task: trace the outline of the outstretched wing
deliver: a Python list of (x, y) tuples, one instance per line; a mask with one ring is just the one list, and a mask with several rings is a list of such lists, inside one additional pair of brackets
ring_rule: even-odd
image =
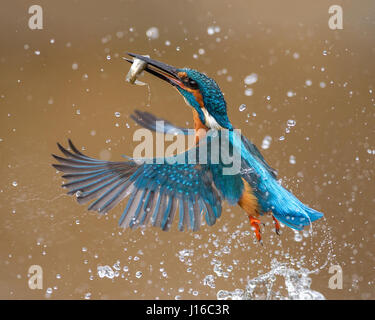
[(134, 228), (142, 225), (151, 224), (168, 231), (179, 207), (178, 230), (190, 229), (194, 231), (199, 229), (203, 214), (208, 225), (213, 225), (220, 216), (222, 197), (219, 191), (215, 187), (211, 171), (207, 165), (155, 163), (147, 163), (139, 164), (133, 161), (112, 162), (108, 161), (101, 161), (84, 155), (69, 141), (71, 152), (58, 144), (59, 149), (65, 157), (53, 155), (60, 164), (52, 165), (58, 170), (64, 172), (63, 178), (69, 181), (62, 186), (69, 190), (68, 194), (76, 196), (78, 202), (82, 204), (94, 200), (87, 209), (106, 213), (129, 195), (130, 197), (119, 222), (120, 226)]
[[(178, 134), (185, 134), (183, 135), (195, 134), (193, 129), (190, 130), (186, 128), (179, 127), (174, 125), (168, 121), (160, 118), (158, 118), (154, 115), (148, 112), (138, 111), (140, 110), (135, 110), (134, 113), (130, 116), (136, 123), (145, 128), (156, 132), (163, 133), (173, 134), (177, 133)], [(162, 127), (157, 126), (157, 122), (164, 122)]]
[[(159, 118), (152, 114), (148, 112), (138, 111), (140, 110), (135, 110), (133, 115), (130, 116), (136, 123), (143, 127), (156, 132), (163, 133), (180, 133), (186, 135), (194, 131), (188, 129), (179, 127), (174, 125), (166, 120)], [(273, 177), (277, 178), (277, 170), (273, 169), (266, 161), (255, 144), (254, 144), (248, 139), (245, 136), (241, 135), (241, 139), (243, 143), (246, 148), (257, 160), (263, 164), (266, 169), (270, 172)], [(243, 169), (242, 167), (244, 178), (249, 181), (249, 170), (251, 170), (248, 165), (243, 162)], [(155, 124), (159, 121), (164, 121), (164, 126), (160, 127)]]

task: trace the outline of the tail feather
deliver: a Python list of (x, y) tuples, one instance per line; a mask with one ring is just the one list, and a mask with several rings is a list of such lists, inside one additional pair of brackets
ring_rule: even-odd
[(241, 157), (246, 169), (250, 168), (253, 174), (243, 174), (242, 176), (249, 184), (253, 189), (253, 193), (257, 198), (262, 212), (272, 212), (274, 217), (279, 221), (293, 229), (300, 230), (323, 216), (323, 214), (306, 206), (291, 193), (278, 183), (275, 171), (269, 167), (257, 149), (245, 139), (239, 139), (238, 135), (234, 134), (230, 136), (233, 145), (241, 151)]
[(311, 225), (311, 223), (323, 217), (323, 213), (317, 211), (305, 205), (292, 194), (281, 186), (279, 192), (283, 195), (282, 201), (273, 202), (274, 204), (272, 208), (272, 211), (275, 218), (287, 226), (296, 230), (302, 230), (306, 226)]

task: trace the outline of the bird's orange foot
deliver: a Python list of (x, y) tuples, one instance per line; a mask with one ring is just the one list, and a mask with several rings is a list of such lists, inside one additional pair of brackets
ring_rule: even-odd
[(275, 231), (277, 235), (280, 235), (280, 225), (277, 219), (272, 215), (273, 220), (275, 224)]
[(261, 236), (260, 231), (260, 220), (250, 215), (249, 216), (250, 224), (252, 228), (255, 233), (257, 240), (262, 244)]

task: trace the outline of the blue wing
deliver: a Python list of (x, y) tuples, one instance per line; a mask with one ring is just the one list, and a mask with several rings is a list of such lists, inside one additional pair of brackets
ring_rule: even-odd
[[(190, 130), (186, 128), (179, 127), (174, 125), (168, 121), (157, 117), (151, 113), (135, 110), (133, 115), (130, 116), (137, 124), (147, 129), (157, 132), (167, 134), (180, 133), (186, 135), (191, 134), (195, 131), (192, 129)], [(273, 169), (266, 161), (255, 144), (254, 144), (248, 139), (245, 136), (241, 135), (241, 139), (243, 143), (246, 148), (258, 161), (262, 163), (272, 176), (276, 178), (277, 174), (277, 170)], [(248, 179), (249, 177), (248, 169), (251, 169), (246, 162), (243, 162), (243, 170), (244, 174)], [(164, 121), (164, 126), (162, 127), (155, 125), (159, 121)]]
[[(172, 134), (177, 133), (187, 135), (194, 134), (194, 129), (190, 130), (186, 128), (179, 127), (172, 124), (168, 121), (160, 118), (158, 118), (154, 115), (148, 112), (143, 112), (135, 109), (134, 113), (130, 117), (138, 124), (143, 127), (156, 132)], [(165, 126), (161, 127), (157, 126), (157, 122), (163, 122)]]
[[(249, 183), (252, 188), (254, 194), (257, 198), (262, 212), (272, 211), (275, 217), (286, 225), (297, 230), (302, 230), (304, 226), (308, 225), (312, 222), (321, 218), (323, 214), (305, 205), (292, 194), (278, 183), (276, 179), (277, 175), (277, 171), (268, 165), (258, 148), (249, 140), (245, 136), (241, 135), (239, 140), (234, 135), (232, 141), (233, 146), (238, 150), (241, 150), (241, 175), (243, 179)], [(138, 118), (144, 118), (144, 121), (136, 121), (141, 125), (151, 130), (160, 131), (155, 125), (155, 120), (162, 120), (150, 114), (136, 111)], [(175, 126), (168, 122), (168, 127), (170, 131)], [(175, 127), (180, 130), (182, 128)]]
[(76, 195), (78, 203), (85, 203), (94, 200), (87, 209), (97, 211), (104, 214), (110, 210), (128, 196), (130, 196), (125, 209), (118, 223), (123, 227), (135, 228), (139, 226), (150, 224), (168, 231), (179, 207), (178, 230), (190, 229), (194, 231), (199, 229), (203, 214), (208, 225), (213, 225), (221, 214), (221, 203), (223, 199), (221, 192), (216, 188), (211, 170), (209, 165), (179, 164), (166, 164), (148, 163), (138, 164), (134, 161), (113, 162), (96, 160), (81, 153), (69, 140), (71, 152), (57, 144), (59, 148), (65, 157), (53, 155), (60, 164), (52, 165), (58, 170), (64, 172), (63, 178), (69, 181), (62, 186), (69, 190), (67, 194)]

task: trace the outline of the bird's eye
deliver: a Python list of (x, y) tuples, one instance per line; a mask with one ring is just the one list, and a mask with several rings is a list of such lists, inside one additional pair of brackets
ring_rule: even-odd
[(192, 79), (189, 79), (188, 84), (189, 82), (189, 86), (193, 88), (197, 88), (198, 86), (196, 81)]

